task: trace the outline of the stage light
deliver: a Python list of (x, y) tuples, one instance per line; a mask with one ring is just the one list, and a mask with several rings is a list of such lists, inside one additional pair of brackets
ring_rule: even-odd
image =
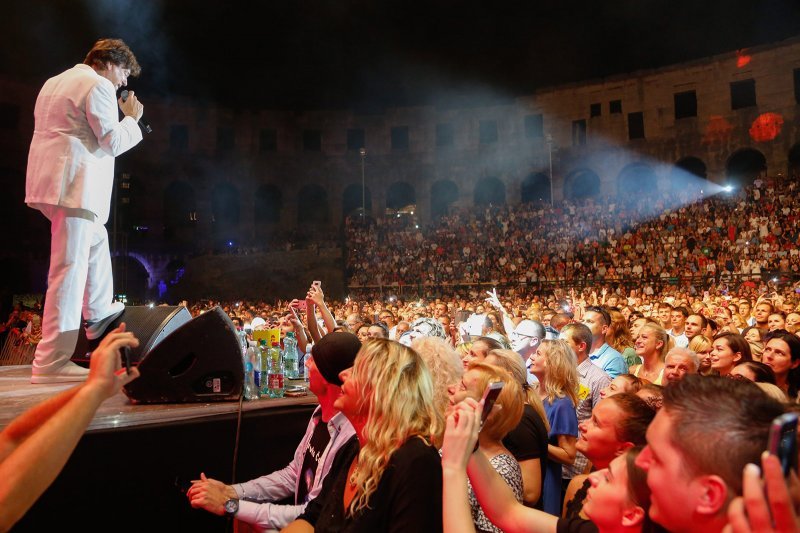
[(721, 189), (725, 192), (732, 192), (734, 189), (735, 188), (731, 185), (726, 185)]

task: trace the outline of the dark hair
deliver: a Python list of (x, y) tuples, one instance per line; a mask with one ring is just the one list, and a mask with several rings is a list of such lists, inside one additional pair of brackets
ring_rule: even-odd
[(588, 306), (585, 308), (585, 312), (594, 312), (602, 315), (603, 323), (607, 326), (611, 325), (611, 318), (610, 314), (604, 307), (598, 306)]
[[(742, 494), (742, 470), (747, 463), (758, 464), (768, 438), (769, 429), (773, 419), (784, 412), (784, 408), (780, 403), (764, 394), (760, 388), (753, 383), (713, 376), (687, 375), (682, 381), (665, 386), (663, 408), (672, 421), (671, 440), (674, 446), (680, 450), (683, 462), (693, 475), (715, 474), (720, 476), (737, 496)], [(709, 406), (713, 406), (713, 416), (709, 416)]]
[(737, 364), (753, 360), (749, 343), (739, 334), (728, 332), (722, 332), (714, 336), (713, 340), (715, 341), (721, 339), (725, 339), (730, 349), (735, 353), (740, 353), (741, 357)]
[(701, 326), (702, 329), (705, 329), (708, 325), (708, 319), (704, 316), (698, 313), (694, 313), (686, 317), (688, 318), (691, 316), (696, 316), (700, 318)]
[(756, 326), (747, 326), (749, 327), (745, 327), (740, 334), (744, 337), (749, 331), (754, 330), (758, 331), (759, 333), (760, 338), (761, 342), (763, 342), (766, 334), (765, 330)]
[(136, 77), (141, 73), (141, 68), (135, 56), (128, 46), (121, 39), (102, 39), (97, 41), (84, 59), (84, 63), (93, 67), (105, 68), (107, 62), (117, 66), (130, 70), (130, 77)]
[(646, 431), (656, 414), (656, 410), (643, 399), (631, 392), (624, 392), (609, 397), (603, 401), (611, 400), (624, 412), (625, 416), (619, 423), (615, 429), (618, 440), (622, 442), (631, 442), (635, 445), (646, 445)]
[(636, 465), (636, 460), (644, 447), (642, 446), (635, 446), (625, 451), (625, 458), (627, 473), (627, 488), (632, 502), (643, 509), (644, 513), (644, 518), (641, 529), (642, 533), (667, 533), (666, 529), (652, 521), (649, 515), (649, 510), (651, 503), (651, 492), (647, 483), (647, 472)]
[(689, 310), (685, 307), (683, 306), (673, 307), (673, 312), (676, 311), (680, 312), (682, 314), (684, 318), (688, 318), (690, 314)]
[(776, 383), (775, 373), (771, 367), (759, 361), (747, 361), (736, 365), (737, 366), (742, 366), (750, 370), (755, 376), (754, 382), (758, 382), (769, 383), (775, 385)]
[(591, 351), (593, 338), (591, 330), (583, 323), (576, 322), (567, 324), (562, 328), (561, 333), (569, 336), (570, 338), (579, 343), (581, 342), (586, 344), (587, 353)]
[[(764, 339), (765, 348), (770, 340), (777, 339), (781, 340), (787, 344), (790, 350), (791, 360), (793, 362), (800, 359), (800, 338), (784, 329), (779, 329), (768, 333)], [(800, 390), (800, 365), (796, 368), (790, 369), (787, 379), (788, 389), (788, 395), (790, 400), (794, 402)]]
[(383, 338), (389, 339), (390, 335), (390, 334), (388, 326), (382, 321), (378, 321), (369, 325), (369, 327), (377, 327), (381, 329), (382, 330)]
[(473, 344), (478, 341), (482, 342), (488, 346), (488, 351), (502, 349), (504, 349), (504, 347), (500, 342), (493, 338), (484, 336), (482, 336), (472, 340)]

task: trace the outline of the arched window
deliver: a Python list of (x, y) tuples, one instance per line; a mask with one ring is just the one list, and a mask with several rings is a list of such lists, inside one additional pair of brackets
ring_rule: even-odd
[(568, 174), (565, 180), (565, 187), (564, 196), (569, 199), (575, 200), (598, 196), (600, 189), (600, 179), (596, 173), (592, 170), (583, 168), (584, 169), (578, 169)]
[(448, 214), (449, 208), (458, 198), (459, 193), (457, 184), (450, 180), (438, 180), (431, 185), (430, 195), (431, 197), (431, 217), (435, 219)]
[(299, 192), (297, 200), (298, 206), (298, 223), (324, 224), (329, 222), (329, 214), (330, 210), (328, 202), (328, 195), (326, 190), (321, 186), (314, 184), (305, 185)]
[(371, 192), (368, 186), (364, 188), (364, 193), (362, 196), (362, 188), (361, 184), (351, 184), (344, 189), (342, 200), (343, 209), (342, 214), (344, 218), (350, 215), (360, 215), (363, 206), (368, 217), (372, 210), (372, 203)]
[(474, 196), (474, 201), (475, 205), (504, 205), (506, 201), (506, 193), (505, 186), (502, 181), (494, 177), (486, 177), (479, 180), (475, 187)]
[(386, 209), (399, 210), (411, 205), (416, 205), (416, 196), (414, 188), (406, 182), (393, 182), (387, 190), (386, 201)]
[(521, 186), (521, 203), (547, 203), (552, 202), (551, 194), (552, 190), (549, 176), (541, 172), (528, 174), (523, 180)]
[(726, 179), (732, 184), (740, 186), (751, 184), (755, 178), (765, 172), (767, 168), (765, 156), (760, 151), (749, 148), (738, 150), (730, 156), (726, 164)]

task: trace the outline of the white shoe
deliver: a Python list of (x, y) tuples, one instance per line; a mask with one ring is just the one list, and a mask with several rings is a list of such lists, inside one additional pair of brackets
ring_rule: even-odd
[(120, 316), (121, 316), (125, 309), (124, 303), (119, 302), (113, 302), (111, 306), (111, 313), (104, 318), (90, 322), (87, 321), (86, 330), (86, 338), (89, 340), (94, 340), (102, 336), (110, 324)]
[(80, 366), (70, 361), (66, 361), (65, 364), (52, 369), (50, 367), (38, 368), (34, 367), (32, 371), (31, 384), (47, 384), (67, 382), (78, 382), (87, 380), (89, 369)]

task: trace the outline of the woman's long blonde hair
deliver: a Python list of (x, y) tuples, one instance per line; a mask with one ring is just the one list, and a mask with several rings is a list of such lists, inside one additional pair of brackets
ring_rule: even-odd
[(490, 363), (504, 369), (519, 383), (522, 388), (526, 404), (530, 405), (539, 416), (543, 422), (548, 434), (550, 429), (548, 419), (546, 415), (542, 401), (536, 390), (527, 383), (527, 372), (521, 356), (516, 351), (505, 349), (496, 349), (490, 351), (488, 355), (493, 356), (495, 360)]
[(348, 510), (350, 516), (369, 506), (369, 498), (377, 488), (383, 473), (393, 453), (410, 438), (419, 437), (430, 443), (437, 441), (444, 428), (443, 416), (434, 407), (434, 385), (429, 370), (421, 357), (413, 350), (397, 342), (384, 339), (374, 339), (364, 343), (355, 360), (351, 378), (355, 382), (362, 411), (368, 415), (363, 430), (364, 445), (359, 453), (356, 471), (352, 477), (357, 490)]
[(556, 398), (563, 397), (569, 398), (575, 407), (578, 403), (577, 393), (579, 385), (579, 379), (577, 369), (577, 356), (567, 341), (559, 339), (549, 340), (541, 341), (539, 349), (543, 350), (547, 359), (544, 383), (539, 382), (539, 388), (544, 387), (545, 395), (549, 402), (553, 402)]
[(519, 424), (523, 413), (525, 401), (521, 385), (506, 370), (499, 366), (488, 364), (484, 362), (471, 363), (467, 371), (476, 371), (480, 374), (476, 380), (478, 400), (487, 385), (494, 382), (502, 381), (504, 385), (495, 403), (501, 407), (500, 411), (491, 412), (482, 427), (481, 432), (493, 441), (500, 442), (512, 430)]

